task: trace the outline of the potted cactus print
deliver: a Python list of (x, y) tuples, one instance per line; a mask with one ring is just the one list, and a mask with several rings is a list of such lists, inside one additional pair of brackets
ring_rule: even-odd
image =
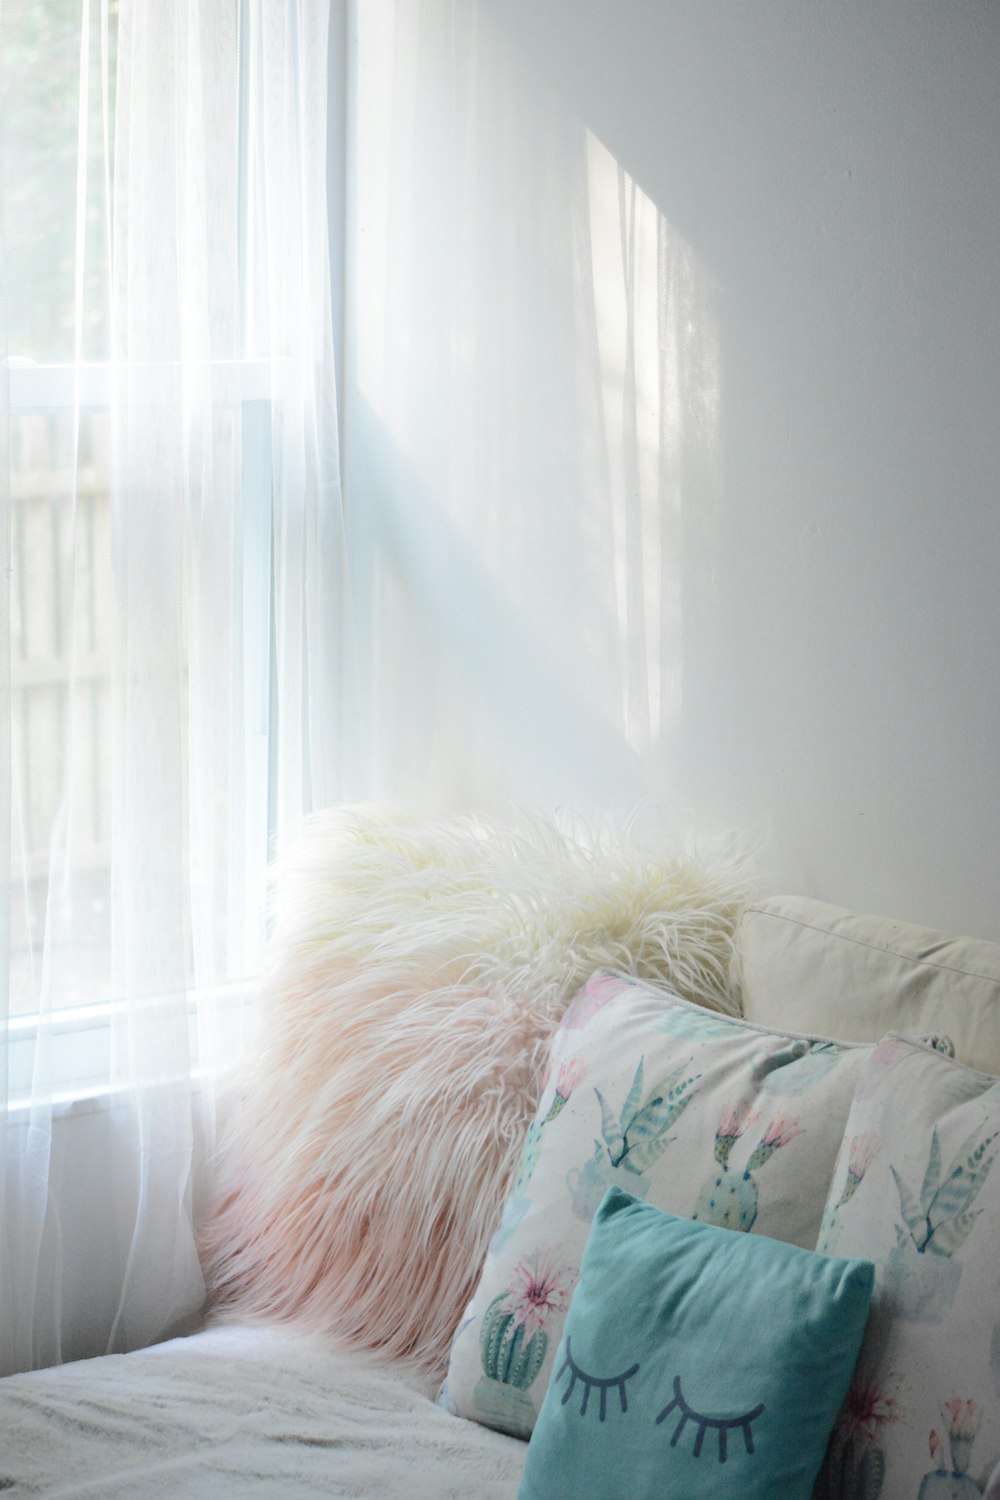
[(890, 1250), (883, 1279), (897, 1315), (920, 1321), (937, 1321), (952, 1305), (961, 1275), (961, 1265), (957, 1255), (980, 1217), (973, 1205), (995, 1160), (996, 1152), (989, 1152), (997, 1134), (992, 1134), (977, 1142), (979, 1127), (963, 1142), (947, 1169), (943, 1170), (939, 1136), (935, 1127), (919, 1198), (908, 1188), (894, 1167), (890, 1167), (899, 1197), (903, 1223), (896, 1226), (896, 1245)]
[(749, 1114), (745, 1103), (726, 1110), (716, 1130), (714, 1152), (719, 1169), (710, 1176), (700, 1192), (692, 1218), (733, 1230), (750, 1232), (757, 1217), (759, 1202), (759, 1188), (753, 1174), (762, 1169), (775, 1153), (801, 1132), (795, 1120), (776, 1119), (769, 1124), (743, 1170), (730, 1168), (729, 1160), (734, 1144), (757, 1118)]
[(878, 1500), (882, 1494), (885, 1476), (885, 1455), (881, 1448), (873, 1444), (861, 1444), (851, 1442), (843, 1444), (836, 1467), (839, 1472), (836, 1494), (842, 1500)]
[(886, 1460), (880, 1437), (884, 1428), (903, 1420), (903, 1412), (898, 1396), (898, 1383), (887, 1384), (874, 1381), (866, 1372), (860, 1370), (852, 1383), (833, 1434), (815, 1492), (815, 1500), (878, 1500), (882, 1497), (886, 1471)]
[(480, 1346), (483, 1375), (475, 1387), (474, 1398), (478, 1410), (489, 1424), (519, 1437), (529, 1437), (537, 1413), (529, 1391), (542, 1368), (549, 1344), (544, 1324), (551, 1311), (566, 1312), (569, 1303), (570, 1279), (568, 1272), (556, 1266), (548, 1253), (541, 1249), (519, 1263), (514, 1274), (514, 1285), (494, 1299), (485, 1312), (480, 1330)]
[(574, 1169), (567, 1177), (574, 1214), (588, 1223), (592, 1219), (608, 1188), (617, 1184), (638, 1197), (647, 1197), (649, 1182), (648, 1173), (670, 1142), (668, 1132), (691, 1101), (697, 1076), (685, 1076), (687, 1064), (682, 1064), (644, 1094), (644, 1059), (640, 1059), (631, 1085), (618, 1117), (598, 1089), (594, 1089), (601, 1111), (602, 1142), (595, 1140), (594, 1156), (580, 1169)]
[(987, 1475), (979, 1481), (968, 1474), (972, 1451), (981, 1423), (982, 1413), (976, 1402), (971, 1400), (952, 1399), (942, 1404), (941, 1411), (947, 1429), (951, 1466), (948, 1470), (942, 1442), (935, 1430), (930, 1431), (929, 1444), (932, 1462), (937, 1461), (937, 1467), (923, 1478), (917, 1500), (979, 1500), (984, 1491)]

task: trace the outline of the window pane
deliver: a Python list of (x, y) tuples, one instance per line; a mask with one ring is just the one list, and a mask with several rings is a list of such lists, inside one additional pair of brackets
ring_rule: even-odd
[(107, 412), (81, 412), (79, 450), (74, 465), (74, 422), (71, 412), (15, 414), (12, 419), (11, 622), (13, 813), (11, 975), (11, 1011), (33, 1010), (42, 985), (41, 958), (47, 927), (51, 934), (51, 991), (61, 1005), (106, 998), (110, 982), (110, 743), (111, 555)]
[[(74, 358), (78, 168), (83, 168), (84, 236), (81, 348), (84, 360), (105, 357), (109, 347), (107, 183), (110, 179), (109, 147), (113, 139), (114, 69), (118, 0), (107, 0), (108, 42), (106, 58), (102, 58), (102, 2), (91, 0), (88, 33), (83, 37), (83, 0), (4, 0), (0, 8), (0, 96), (3, 100), (5, 161), (3, 174), (5, 245), (3, 324), (5, 353), (45, 361), (67, 361)], [(85, 40), (87, 96), (82, 151), (78, 151), (81, 96), (81, 45)], [(102, 76), (107, 62), (108, 114), (106, 123)]]

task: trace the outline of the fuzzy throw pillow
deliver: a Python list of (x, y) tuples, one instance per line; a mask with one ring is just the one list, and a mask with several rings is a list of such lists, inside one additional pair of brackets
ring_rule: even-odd
[(275, 930), (261, 993), (258, 1037), (228, 1116), (217, 1165), (217, 1197), (201, 1239), (214, 1316), (293, 1323), (441, 1374), (458, 1320), (474, 1289), (540, 1093), (549, 1040), (571, 998), (596, 968), (606, 966), (661, 983), (693, 1002), (732, 1012), (726, 981), (736, 921), (749, 891), (745, 859), (729, 850), (695, 855), (666, 850), (636, 831), (567, 832), (551, 820), (521, 813), (490, 824), (471, 817), (430, 823), (378, 808), (354, 807), (311, 818), (298, 845), (275, 868)]

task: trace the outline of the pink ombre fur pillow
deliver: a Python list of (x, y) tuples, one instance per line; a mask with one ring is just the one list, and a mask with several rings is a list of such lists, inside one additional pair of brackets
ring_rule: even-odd
[(347, 808), (309, 820), (298, 848), (275, 868), (276, 929), (262, 988), (259, 1036), (222, 1137), (215, 1206), (203, 1229), (202, 1246), (215, 1317), (289, 1321), (410, 1362), (431, 1375), (443, 1371), (454, 1330), (477, 1281), (540, 1090), (549, 1039), (573, 995), (596, 968), (609, 966), (666, 985), (692, 1001), (732, 1012), (726, 981), (736, 920), (748, 891), (744, 858), (728, 850), (698, 856), (666, 851), (633, 830), (572, 836), (547, 819), (523, 813), (490, 825), (470, 817), (428, 824), (383, 809)]

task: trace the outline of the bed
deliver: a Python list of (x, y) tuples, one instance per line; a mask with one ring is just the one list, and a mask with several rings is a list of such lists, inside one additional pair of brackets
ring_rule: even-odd
[[(997, 1495), (1000, 1458), (1000, 1301), (993, 1248), (1000, 1223), (1000, 1064), (1000, 946), (855, 913), (800, 897), (754, 897), (731, 862), (654, 857), (634, 840), (554, 841), (552, 828), (523, 824), (502, 839), (466, 825), (430, 831), (357, 812), (314, 829), (310, 847), (282, 871), (287, 898), (262, 996), (269, 1075), (246, 1071), (219, 1169), (218, 1200), (202, 1241), (213, 1294), (208, 1326), (188, 1339), (0, 1380), (0, 1491), (16, 1496), (152, 1500), (162, 1497), (464, 1497), (491, 1500), (587, 1494), (570, 1461), (558, 1483), (526, 1478), (543, 1430), (578, 1416), (556, 1388), (575, 1302), (553, 1296), (518, 1327), (505, 1287), (535, 1213), (565, 1264), (578, 1257), (602, 1191), (630, 1187), (675, 1223), (706, 1218), (703, 1160), (722, 1176), (743, 1151), (727, 1214), (708, 1227), (733, 1243), (774, 1238), (808, 1257), (854, 1255), (876, 1265), (874, 1310), (849, 1390), (836, 1394), (808, 1484), (752, 1489), (735, 1462), (752, 1449), (748, 1424), (725, 1469), (699, 1462), (693, 1496), (893, 1500)], [(657, 1047), (681, 1103), (666, 1119), (647, 1103)], [(629, 1439), (617, 1496), (659, 1495)], [(625, 1175), (629, 1109), (645, 1116), (643, 1174)], [(941, 1254), (918, 1242), (922, 1211), (935, 1195)], [(744, 1078), (737, 1111), (710, 1090), (714, 1078)], [(580, 1141), (600, 1168), (591, 1202), (581, 1207), (586, 1170)], [(626, 1407), (622, 1389), (600, 1429), (611, 1440)], [(963, 1198), (947, 1174), (968, 1158)], [(928, 1265), (938, 1278), (928, 1293), (919, 1280)], [(618, 1079), (602, 1078), (622, 1050)], [(620, 1130), (618, 1158), (603, 1147)]]
[(0, 1388), (0, 1491), (14, 1496), (99, 1500), (235, 1500), (293, 1500), (297, 1497), (409, 1496), (439, 1500), (508, 1500), (516, 1491), (526, 1445), (480, 1425), (456, 1421), (434, 1405), (429, 1383), (368, 1361), (360, 1351), (341, 1352), (319, 1337), (263, 1329), (218, 1327), (127, 1355), (110, 1356), (7, 1379)]

